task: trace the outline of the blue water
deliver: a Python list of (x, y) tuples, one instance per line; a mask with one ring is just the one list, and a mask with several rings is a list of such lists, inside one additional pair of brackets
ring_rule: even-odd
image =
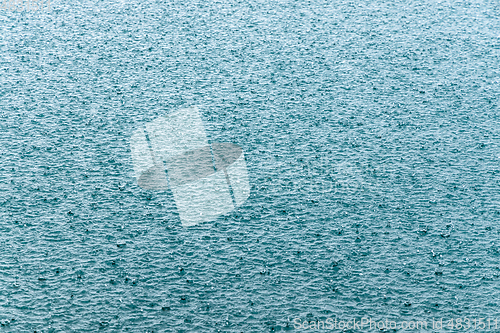
[[(435, 318), (500, 318), (500, 148), (499, 78), (500, 72), (500, 4), (496, 1), (232, 1), (199, 3), (192, 1), (83, 1), (71, 2), (52, 1), (50, 12), (0, 12), (0, 332), (265, 332), (295, 330), (293, 320), (310, 321), (367, 317), (379, 320), (431, 320)], [(134, 130), (161, 115), (189, 105), (199, 106), (210, 141), (231, 142), (244, 148), (252, 193), (240, 208), (212, 222), (188, 228), (182, 227), (171, 192), (148, 192), (136, 186), (128, 141)]]

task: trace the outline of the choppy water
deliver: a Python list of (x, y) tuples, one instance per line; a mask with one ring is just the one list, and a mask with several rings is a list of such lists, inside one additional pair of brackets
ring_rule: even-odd
[[(499, 144), (500, 4), (496, 1), (245, 1), (198, 3), (191, 1), (156, 2), (120, 1), (53, 2), (51, 12), (0, 12), (0, 332), (146, 332), (257, 332), (293, 330), (293, 319), (362, 318), (403, 320), (441, 318), (499, 318), (500, 254), (500, 153)], [(237, 143), (245, 152), (252, 193), (243, 206), (213, 222), (183, 228), (170, 192), (147, 192), (136, 185), (130, 155), (129, 137), (137, 127), (174, 109), (198, 104), (210, 140)]]

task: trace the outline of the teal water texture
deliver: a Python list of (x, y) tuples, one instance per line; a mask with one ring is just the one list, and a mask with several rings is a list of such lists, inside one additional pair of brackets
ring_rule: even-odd
[[(496, 1), (239, 1), (214, 2), (174, 1), (80, 1), (73, 2), (51, 1), (51, 12), (0, 11), (0, 332), (263, 332), (295, 330), (292, 321), (359, 318), (402, 320), (442, 318), (500, 318), (500, 227), (499, 71), (500, 59), (500, 4)], [(183, 228), (171, 192), (142, 191), (135, 181), (128, 140), (135, 129), (169, 111), (198, 104), (210, 141), (235, 143), (244, 149), (252, 194), (242, 206), (212, 222)]]

